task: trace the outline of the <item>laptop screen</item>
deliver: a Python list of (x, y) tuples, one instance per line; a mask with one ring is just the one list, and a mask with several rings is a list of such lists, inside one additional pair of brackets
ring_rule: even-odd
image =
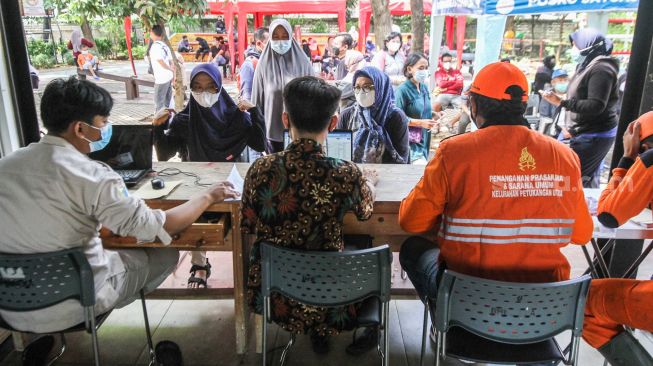
[(89, 154), (90, 159), (101, 161), (111, 166), (115, 170), (150, 170), (152, 166), (153, 133), (151, 125), (113, 125), (111, 139), (108, 145), (103, 149)]
[[(343, 160), (352, 161), (352, 131), (346, 130), (334, 130), (328, 134), (326, 143), (324, 147), (327, 156)], [(288, 146), (292, 141), (289, 135), (289, 131), (285, 129), (284, 136), (284, 146)]]

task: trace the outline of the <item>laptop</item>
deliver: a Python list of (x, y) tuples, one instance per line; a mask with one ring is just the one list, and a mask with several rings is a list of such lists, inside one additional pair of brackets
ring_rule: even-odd
[(152, 170), (153, 129), (151, 125), (114, 125), (110, 142), (104, 149), (88, 154), (91, 159), (106, 163), (120, 175), (127, 186), (130, 187), (135, 185), (148, 173)]
[[(328, 134), (325, 146), (324, 147), (326, 155), (330, 157), (348, 161), (352, 161), (353, 141), (352, 131), (348, 130), (334, 130)], [(289, 131), (285, 129), (284, 136), (284, 146), (288, 146), (292, 141), (289, 135)]]

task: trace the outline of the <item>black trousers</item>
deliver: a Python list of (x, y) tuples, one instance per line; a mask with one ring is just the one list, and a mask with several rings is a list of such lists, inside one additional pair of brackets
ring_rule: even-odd
[(576, 153), (580, 159), (583, 184), (583, 188), (599, 188), (600, 176), (600, 168), (603, 160), (611, 148), (615, 140), (615, 137), (588, 137), (581, 135), (580, 136), (572, 137), (570, 141), (570, 146)]

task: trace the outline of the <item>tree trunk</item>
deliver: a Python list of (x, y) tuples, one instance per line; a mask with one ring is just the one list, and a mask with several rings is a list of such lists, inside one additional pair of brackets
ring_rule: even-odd
[(411, 12), (411, 27), (413, 36), (412, 41), (412, 52), (424, 53), (424, 32), (425, 28), (424, 9), (424, 0), (410, 0)]
[(384, 40), (387, 35), (391, 32), (392, 27), (392, 20), (389, 9), (389, 0), (371, 0), (372, 11), (373, 19), (373, 28), (375, 36), (375, 41), (376, 45), (382, 49), (384, 48)]
[(163, 36), (163, 41), (170, 49), (172, 53), (172, 57), (176, 72), (176, 78), (173, 85), (174, 94), (173, 95), (175, 103), (175, 110), (178, 111), (182, 110), (184, 106), (184, 77), (185, 71), (181, 69), (181, 65), (178, 60), (165, 30), (165, 25), (163, 21), (159, 21), (158, 24), (164, 29)]
[(42, 38), (44, 42), (48, 42), (50, 37), (51, 19), (52, 18), (45, 16), (47, 17), (43, 17), (43, 23), (42, 32), (43, 30)]
[(86, 17), (87, 16), (83, 16), (81, 24), (80, 24), (82, 32), (84, 38), (94, 43), (95, 43), (90, 25)]

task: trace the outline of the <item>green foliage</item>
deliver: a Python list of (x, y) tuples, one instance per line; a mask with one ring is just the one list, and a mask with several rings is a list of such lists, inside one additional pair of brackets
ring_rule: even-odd
[(183, 33), (200, 30), (201, 26), (201, 19), (196, 17), (186, 16), (176, 17), (171, 19), (167, 24), (169, 28), (171, 33)]
[(53, 56), (53, 43), (47, 42), (40, 40), (30, 40), (27, 45), (28, 53), (30, 56), (45, 55)]
[(136, 46), (132, 48), (132, 55), (135, 60), (143, 60), (147, 50), (147, 48), (148, 47), (140, 45), (142, 46)]
[(106, 38), (97, 38), (95, 39), (96, 49), (97, 53), (101, 56), (101, 58), (107, 59), (112, 58), (112, 41)]
[(51, 68), (52, 68), (55, 62), (54, 58), (53, 57), (46, 54), (39, 54), (33, 57), (32, 56), (31, 62), (34, 67), (38, 69)]
[(321, 20), (319, 20), (312, 25), (310, 29), (310, 33), (328, 33), (329, 29), (327, 23)]
[(73, 56), (72, 51), (68, 50), (62, 54), (62, 55), (65, 64), (71, 66), (75, 66), (75, 60)]

